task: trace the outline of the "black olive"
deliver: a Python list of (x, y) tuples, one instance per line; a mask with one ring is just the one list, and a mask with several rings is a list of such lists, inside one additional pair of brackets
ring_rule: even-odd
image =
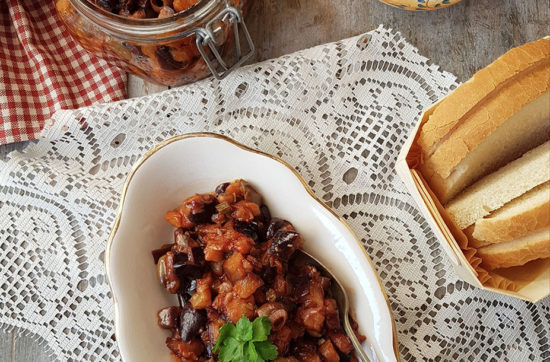
[(294, 281), (294, 291), (293, 296), (299, 299), (309, 294), (309, 278), (306, 276), (298, 276)]
[(265, 283), (267, 285), (271, 285), (274, 283), (277, 272), (275, 267), (265, 266), (263, 266), (260, 273), (262, 279)]
[(202, 247), (195, 247), (191, 249), (190, 261), (189, 259), (189, 261), (196, 265), (203, 265), (205, 261), (204, 251)]
[(194, 310), (190, 302), (186, 302), (182, 309), (179, 317), (180, 323), (180, 335), (182, 340), (187, 342), (196, 337), (199, 332), (204, 329), (207, 321), (206, 311), (202, 310)]
[(215, 200), (216, 199), (212, 198), (212, 201), (208, 203), (204, 203), (202, 212), (194, 214), (190, 214), (189, 216), (189, 220), (195, 224), (198, 224), (211, 223), (211, 218), (213, 214), (217, 211), (215, 207), (216, 205)]
[(258, 240), (259, 235), (258, 228), (258, 223), (255, 221), (249, 222), (251, 223), (243, 222), (238, 220), (234, 220), (234, 229), (239, 232), (249, 237), (255, 241), (256, 243)]
[(197, 280), (195, 279), (191, 279), (193, 280), (189, 280), (189, 282), (186, 286), (186, 288), (185, 292), (190, 296), (191, 296), (194, 294), (195, 294), (197, 286)]
[(178, 265), (174, 265), (175, 272), (178, 277), (179, 281), (186, 279), (196, 279), (201, 277), (204, 271), (204, 267), (200, 265), (186, 264), (176, 264)]
[(216, 196), (218, 196), (226, 191), (227, 187), (231, 184), (227, 182), (221, 184), (216, 187), (215, 192)]
[(345, 354), (337, 350), (339, 355), (340, 359), (341, 362), (350, 362), (352, 361), (351, 356), (351, 354)]
[(179, 317), (180, 315), (180, 308), (175, 306), (171, 306), (165, 308), (158, 311), (157, 316), (157, 321), (159, 326), (164, 329), (174, 329), (178, 327), (180, 323)]
[(272, 239), (272, 243), (267, 251), (267, 253), (276, 257), (283, 261), (287, 261), (295, 251), (298, 245), (300, 236), (296, 231), (284, 230), (278, 230), (274, 235)]
[(267, 240), (267, 230), (271, 220), (271, 215), (269, 209), (266, 205), (262, 205), (260, 208), (260, 216), (255, 219), (257, 219), (258, 231), (258, 240), (255, 241), (257, 242), (263, 242)]
[(188, 264), (188, 258), (187, 254), (179, 252), (173, 252), (174, 254), (173, 258), (174, 262), (174, 268), (177, 268), (181, 266), (181, 265)]
[(261, 220), (265, 225), (269, 225), (269, 224), (271, 220), (271, 214), (269, 209), (265, 204), (260, 206), (260, 216)]
[(282, 228), (286, 226), (292, 226), (288, 221), (278, 218), (272, 218), (268, 226), (266, 234), (266, 238), (269, 239), (273, 238), (276, 232)]

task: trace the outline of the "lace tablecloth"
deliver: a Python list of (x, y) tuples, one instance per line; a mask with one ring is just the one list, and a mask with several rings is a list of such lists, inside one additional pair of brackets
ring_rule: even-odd
[(456, 86), (454, 76), (439, 70), (396, 33), (381, 27), (370, 33), (242, 68), (221, 82), (213, 79), (146, 97), (72, 111), (59, 111), (43, 133), (43, 139), (28, 146), (23, 152), (12, 151), (0, 164), (0, 321), (4, 329), (17, 328), (36, 337), (58, 360), (119, 360), (112, 321), (113, 308), (104, 275), (104, 246), (114, 220), (122, 184), (133, 163), (154, 144), (180, 133), (203, 131), (222, 133), (247, 145), (281, 157), (297, 169), (317, 195), (348, 221), (374, 262), (389, 297), (397, 325), (401, 356), (404, 360), (539, 361), (549, 358), (550, 298), (534, 304), (476, 289), (459, 280), (423, 217), (395, 173), (394, 166), (399, 151), (421, 111)]

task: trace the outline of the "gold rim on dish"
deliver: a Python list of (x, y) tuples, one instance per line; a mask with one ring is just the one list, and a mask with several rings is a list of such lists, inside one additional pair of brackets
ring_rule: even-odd
[(136, 163), (132, 168), (124, 183), (119, 203), (115, 220), (105, 248), (105, 261), (106, 279), (110, 289), (115, 309), (115, 335), (119, 335), (118, 324), (118, 303), (113, 289), (111, 284), (109, 272), (110, 268), (110, 255), (111, 247), (119, 226), (123, 207), (129, 185), (135, 174), (145, 161), (158, 151), (171, 143), (185, 139), (191, 138), (206, 137), (220, 139), (230, 143), (246, 151), (267, 157), (280, 163), (289, 169), (296, 176), (310, 196), (340, 221), (351, 234), (359, 246), (370, 265), (373, 270), (387, 305), (390, 315), (392, 323), (393, 341), (393, 349), (397, 361), (401, 361), (398, 349), (398, 340), (395, 320), (393, 314), (388, 298), (379, 276), (373, 263), (359, 239), (346, 221), (337, 214), (321, 200), (316, 196), (298, 172), (289, 164), (285, 161), (275, 156), (246, 146), (226, 136), (214, 133), (206, 132), (199, 132), (197, 133), (189, 133), (176, 136), (159, 143), (145, 153)]

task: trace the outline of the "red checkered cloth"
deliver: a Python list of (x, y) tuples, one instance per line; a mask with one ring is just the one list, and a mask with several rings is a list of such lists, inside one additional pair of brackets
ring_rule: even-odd
[(77, 108), (99, 102), (107, 102), (126, 98), (126, 76), (124, 72), (89, 54), (73, 40), (57, 16), (55, 8), (55, 0), (40, 1), (32, 0), (0, 0), (0, 144), (29, 140), (38, 138), (41, 128), (56, 110)]

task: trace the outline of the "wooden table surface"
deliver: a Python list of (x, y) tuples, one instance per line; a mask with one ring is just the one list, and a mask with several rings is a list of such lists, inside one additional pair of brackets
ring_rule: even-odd
[[(374, 0), (255, 0), (246, 21), (247, 25), (255, 43), (257, 51), (251, 63), (275, 57), (302, 49), (352, 36), (372, 30), (381, 24), (398, 31), (423, 54), (444, 70), (454, 73), (460, 81), (465, 81), (478, 69), (483, 67), (510, 48), (550, 34), (550, 0), (465, 0), (457, 5), (445, 9), (428, 12), (410, 12), (390, 7)], [(13, 332), (0, 332), (0, 361), (23, 362), (52, 361), (47, 346), (42, 346), (31, 336), (23, 336)], [(129, 75), (128, 91), (130, 98), (158, 92), (168, 88), (145, 82)], [(22, 145), (8, 146), (8, 148), (18, 148)]]

